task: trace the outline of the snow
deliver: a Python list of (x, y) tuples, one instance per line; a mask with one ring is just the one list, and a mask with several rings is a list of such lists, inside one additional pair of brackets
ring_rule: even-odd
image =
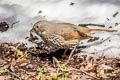
[[(104, 57), (102, 56), (109, 57), (115, 57), (120, 58), (120, 34), (120, 25), (116, 26), (115, 27), (115, 23), (120, 23), (120, 15), (118, 15), (115, 17), (111, 16), (115, 13), (120, 11), (120, 5), (119, 7), (120, 1), (118, 0), (0, 0), (0, 22), (3, 21), (7, 21), (11, 28), (12, 23), (17, 22), (19, 22), (13, 25), (13, 28), (8, 29), (8, 31), (4, 32), (0, 32), (0, 42), (18, 42), (27, 43), (29, 47), (30, 46), (35, 46), (35, 45), (27, 41), (29, 40), (25, 39), (28, 35), (29, 37), (29, 31), (32, 27), (34, 23), (40, 20), (46, 20), (56, 22), (67, 22), (75, 24), (84, 23), (91, 23), (104, 24), (106, 25), (104, 29), (109, 29), (110, 26), (114, 26), (110, 29), (114, 29), (119, 31), (117, 32), (110, 33), (106, 32), (98, 32), (94, 34), (91, 34), (91, 35), (96, 37), (100, 37), (100, 39), (96, 41), (87, 43), (87, 40), (84, 40), (79, 43), (83, 42), (85, 44), (79, 44), (88, 46), (87, 48), (83, 49), (82, 48), (82, 52), (76, 55), (90, 55), (98, 57)], [(99, 27), (91, 26), (90, 28), (101, 28)], [(75, 3), (73, 4), (75, 5), (70, 5), (71, 2)], [(105, 18), (109, 18), (109, 22), (107, 19)]]

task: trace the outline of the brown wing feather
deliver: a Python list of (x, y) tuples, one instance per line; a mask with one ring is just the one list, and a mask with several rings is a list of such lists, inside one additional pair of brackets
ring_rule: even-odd
[(81, 36), (79, 32), (75, 31), (74, 33), (70, 33), (66, 34), (63, 35), (64, 39), (68, 41), (68, 40), (72, 40), (76, 39), (80, 40), (88, 38), (89, 37), (83, 36)]

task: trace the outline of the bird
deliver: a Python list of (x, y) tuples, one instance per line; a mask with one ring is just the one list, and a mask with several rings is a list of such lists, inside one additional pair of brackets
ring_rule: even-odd
[[(88, 35), (89, 33), (94, 32), (104, 31), (111, 32), (115, 32), (118, 30), (112, 30), (96, 29), (90, 29), (86, 27), (79, 26), (74, 24), (68, 23), (57, 23), (50, 21), (39, 21), (35, 23), (30, 31), (30, 33), (34, 33), (35, 34), (39, 37), (41, 37), (42, 41), (38, 42), (40, 41), (37, 41), (37, 46), (39, 46), (39, 53), (46, 53), (48, 54), (56, 52), (57, 50), (64, 49), (67, 51), (68, 49), (72, 49), (71, 54), (70, 52), (71, 56), (73, 54), (76, 47), (77, 46), (78, 46), (80, 41), (86, 39), (90, 39), (95, 37), (93, 37)], [(70, 55), (69, 59), (71, 57)]]

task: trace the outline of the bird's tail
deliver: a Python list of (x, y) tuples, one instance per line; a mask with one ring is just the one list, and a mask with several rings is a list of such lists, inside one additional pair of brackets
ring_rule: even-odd
[(106, 32), (116, 32), (118, 30), (108, 30), (104, 29), (106, 30), (102, 29), (89, 29), (88, 33), (90, 33), (94, 31), (97, 32), (105, 31)]
[(94, 32), (99, 32), (103, 31), (108, 32), (117, 32), (117, 30), (113, 30), (101, 29), (90, 29), (86, 27), (82, 27), (78, 26), (77, 29), (81, 32), (88, 34)]

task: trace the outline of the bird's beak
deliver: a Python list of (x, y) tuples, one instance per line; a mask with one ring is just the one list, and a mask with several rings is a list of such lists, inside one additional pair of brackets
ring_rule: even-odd
[(35, 29), (33, 28), (29, 31), (31, 32), (35, 32)]

